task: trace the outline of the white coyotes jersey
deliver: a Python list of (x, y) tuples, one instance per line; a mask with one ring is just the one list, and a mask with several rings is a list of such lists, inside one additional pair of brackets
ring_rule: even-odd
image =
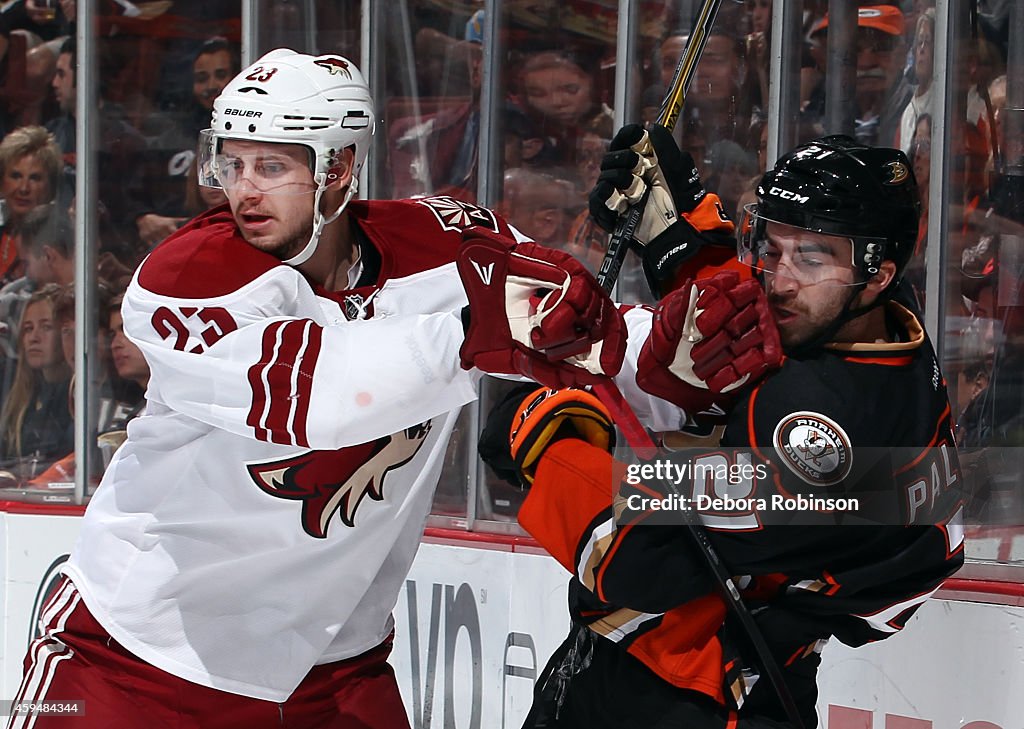
[(242, 241), (226, 208), (201, 216), (156, 249), (138, 270), (123, 303), (124, 330), (141, 348), (152, 369), (146, 413), (128, 424), (128, 440), (117, 453), (86, 512), (79, 540), (66, 569), (92, 613), (114, 639), (145, 661), (189, 681), (274, 702), (286, 699), (313, 665), (355, 656), (382, 642), (392, 628), (390, 612), (415, 554), (458, 408), (476, 397), (476, 375), (462, 370), (457, 361), (463, 334), (457, 311), (467, 302), (452, 260), (466, 226), (476, 224), (514, 235), (492, 212), (443, 197), (427, 200), (353, 203), (350, 209), (380, 257), (377, 284), (334, 295), (314, 288), (301, 274)]

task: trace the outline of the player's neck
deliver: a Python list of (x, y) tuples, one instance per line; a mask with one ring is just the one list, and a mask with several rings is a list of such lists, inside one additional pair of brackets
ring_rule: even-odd
[(885, 308), (884, 304), (876, 307), (848, 322), (839, 331), (832, 341), (847, 343), (875, 343), (892, 341), (886, 319)]
[(316, 250), (309, 260), (298, 267), (308, 277), (329, 291), (338, 291), (348, 288), (348, 278), (349, 270), (357, 259), (357, 249), (351, 227), (349, 216), (346, 210), (337, 219), (324, 227)]

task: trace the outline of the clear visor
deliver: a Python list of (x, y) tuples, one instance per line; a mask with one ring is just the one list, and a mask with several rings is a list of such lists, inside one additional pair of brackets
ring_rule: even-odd
[(855, 263), (856, 246), (851, 238), (823, 233), (770, 219), (759, 214), (756, 202), (744, 206), (738, 232), (738, 257), (741, 262), (755, 269), (756, 274), (764, 277), (766, 282), (784, 277), (805, 286), (824, 284), (831, 286), (851, 286), (861, 284), (864, 279)]
[(217, 137), (211, 128), (200, 132), (197, 171), (199, 185), (223, 190), (227, 193), (244, 191), (278, 195), (301, 195), (314, 194), (319, 188), (313, 177), (309, 150), (299, 145)]

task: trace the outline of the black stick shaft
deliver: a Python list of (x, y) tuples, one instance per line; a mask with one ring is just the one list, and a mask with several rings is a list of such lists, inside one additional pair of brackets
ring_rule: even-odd
[[(685, 101), (685, 97), (695, 72), (722, 0), (705, 0), (696, 18), (685, 48), (676, 67), (670, 87), (659, 111), (657, 123), (670, 131), (674, 128)], [(597, 276), (598, 282), (606, 292), (610, 292), (617, 280), (627, 251), (643, 213), (647, 200), (646, 192), (640, 201), (629, 209), (626, 215), (620, 218), (610, 240)]]

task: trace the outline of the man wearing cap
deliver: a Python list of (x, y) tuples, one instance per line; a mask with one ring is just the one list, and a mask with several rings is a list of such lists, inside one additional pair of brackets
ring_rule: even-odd
[[(911, 87), (904, 78), (902, 73), (905, 57), (905, 17), (895, 5), (877, 5), (858, 8), (858, 30), (856, 38), (857, 63), (855, 107), (855, 135), (858, 141), (866, 145), (891, 144), (895, 137), (901, 113), (912, 93)], [(826, 33), (829, 25), (829, 18), (827, 14), (813, 30), (811, 35), (819, 50), (819, 63), (823, 66)], [(824, 115), (824, 81), (811, 96), (809, 111)]]

